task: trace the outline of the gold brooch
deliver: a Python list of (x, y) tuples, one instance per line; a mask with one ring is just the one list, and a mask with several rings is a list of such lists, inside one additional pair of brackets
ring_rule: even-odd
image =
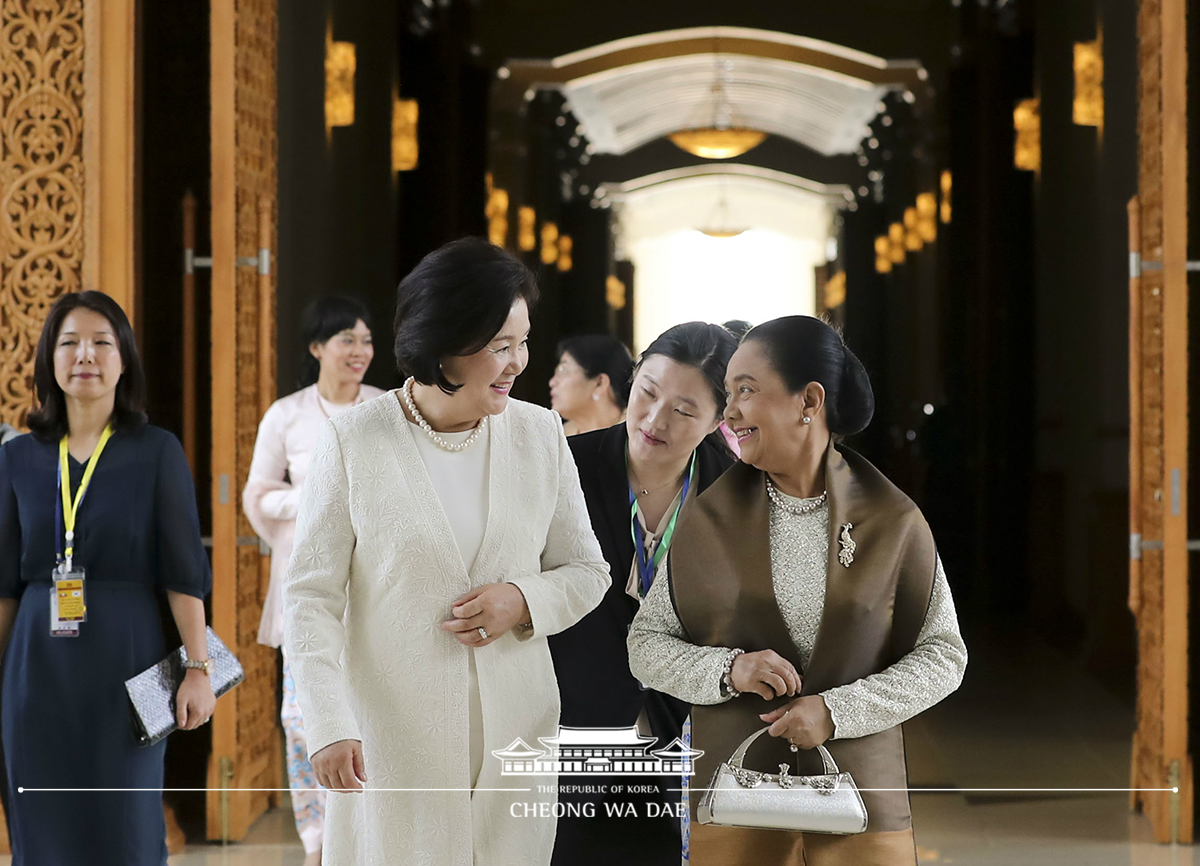
[(853, 523), (847, 523), (842, 526), (839, 539), (840, 545), (840, 550), (838, 556), (839, 561), (843, 566), (848, 568), (853, 561), (855, 552), (857, 547), (856, 542), (850, 537), (850, 531), (853, 527)]

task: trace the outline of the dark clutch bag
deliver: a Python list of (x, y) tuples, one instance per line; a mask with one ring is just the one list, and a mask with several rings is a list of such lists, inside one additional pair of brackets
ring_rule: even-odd
[[(134, 729), (139, 745), (146, 746), (153, 745), (177, 729), (175, 710), (176, 693), (184, 677), (185, 650), (182, 646), (159, 663), (126, 681), (125, 685), (131, 701)], [(214, 693), (218, 698), (244, 680), (244, 671), (238, 660), (209, 626), (207, 632), (207, 652), (212, 665), (211, 681)]]

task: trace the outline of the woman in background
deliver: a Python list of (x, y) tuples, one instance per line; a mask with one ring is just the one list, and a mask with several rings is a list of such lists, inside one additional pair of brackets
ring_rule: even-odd
[[(299, 390), (275, 402), (263, 417), (259, 429), (242, 503), (253, 528), (272, 548), (270, 583), (259, 628), (258, 642), (273, 647), (282, 647), (281, 581), (291, 554), (298, 502), (322, 423), (346, 409), (384, 392), (361, 383), (374, 355), (369, 313), (359, 302), (341, 297), (324, 297), (310, 304), (303, 315), (302, 336), (306, 349)], [(306, 866), (320, 864), (324, 828), (325, 792), (318, 790), (308, 756), (303, 720), (297, 702), (290, 667), (285, 656), (283, 668), (283, 698), (281, 716), (287, 742), (288, 769), (296, 826), (306, 852)]]
[[(211, 572), (202, 542), (191, 474), (180, 443), (170, 433), (146, 423), (146, 385), (133, 331), (120, 305), (101, 292), (88, 291), (63, 295), (49, 311), (37, 348), (34, 375), (39, 407), (28, 416), (31, 432), (0, 446), (0, 651), (3, 655), (3, 742), (9, 782), (8, 816), (15, 866), (86, 864), (98, 866), (166, 866), (167, 856), (162, 796), (166, 739), (144, 748), (134, 738), (125, 681), (161, 661), (166, 654), (159, 601), (164, 593), (187, 654), (187, 670), (175, 697), (179, 728), (193, 730), (208, 721), (215, 706), (208, 665), (204, 600), (211, 587)], [(86, 619), (56, 624), (51, 599), (64, 589), (56, 581), (81, 572)]]
[(558, 362), (550, 382), (551, 407), (565, 419), (564, 430), (570, 436), (610, 427), (623, 419), (630, 391), (629, 384), (633, 366), (632, 356), (621, 342), (607, 335), (584, 335), (564, 339), (557, 347)]
[[(572, 628), (550, 639), (562, 702), (561, 724), (568, 727), (638, 727), (641, 734), (658, 739), (654, 749), (666, 748), (681, 735), (690, 705), (666, 694), (646, 688), (631, 674), (626, 643), (627, 632), (654, 576), (654, 565), (668, 553), (678, 510), (721, 476), (733, 460), (717, 430), (725, 405), (724, 375), (737, 342), (722, 326), (693, 321), (670, 328), (650, 344), (640, 358), (633, 379), (626, 422), (569, 439), (593, 527), (610, 568), (612, 583), (599, 607)], [(681, 853), (681, 828), (675, 812), (680, 778), (630, 779), (630, 783), (657, 783), (658, 790), (634, 806), (639, 817), (606, 819), (603, 805), (596, 803), (597, 818), (560, 818), (553, 863), (565, 866), (629, 862), (649, 866), (677, 866)], [(625, 794), (613, 799), (630, 801)]]

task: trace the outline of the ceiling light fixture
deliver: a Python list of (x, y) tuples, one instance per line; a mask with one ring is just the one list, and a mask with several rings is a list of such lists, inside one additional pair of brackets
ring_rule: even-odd
[(668, 136), (675, 145), (686, 152), (704, 159), (727, 159), (739, 156), (758, 146), (767, 137), (765, 132), (745, 127), (739, 124), (725, 89), (725, 83), (733, 66), (732, 61), (721, 62), (718, 40), (716, 48), (714, 79), (712, 89), (712, 122), (706, 126), (697, 126), (676, 132)]

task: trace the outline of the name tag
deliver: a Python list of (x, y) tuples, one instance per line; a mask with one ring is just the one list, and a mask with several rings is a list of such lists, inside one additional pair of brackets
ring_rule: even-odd
[(50, 609), (50, 630), (53, 637), (78, 637), (81, 623), (86, 621), (85, 571), (81, 569), (74, 569), (70, 571), (53, 571), (53, 584), (51, 588)]

